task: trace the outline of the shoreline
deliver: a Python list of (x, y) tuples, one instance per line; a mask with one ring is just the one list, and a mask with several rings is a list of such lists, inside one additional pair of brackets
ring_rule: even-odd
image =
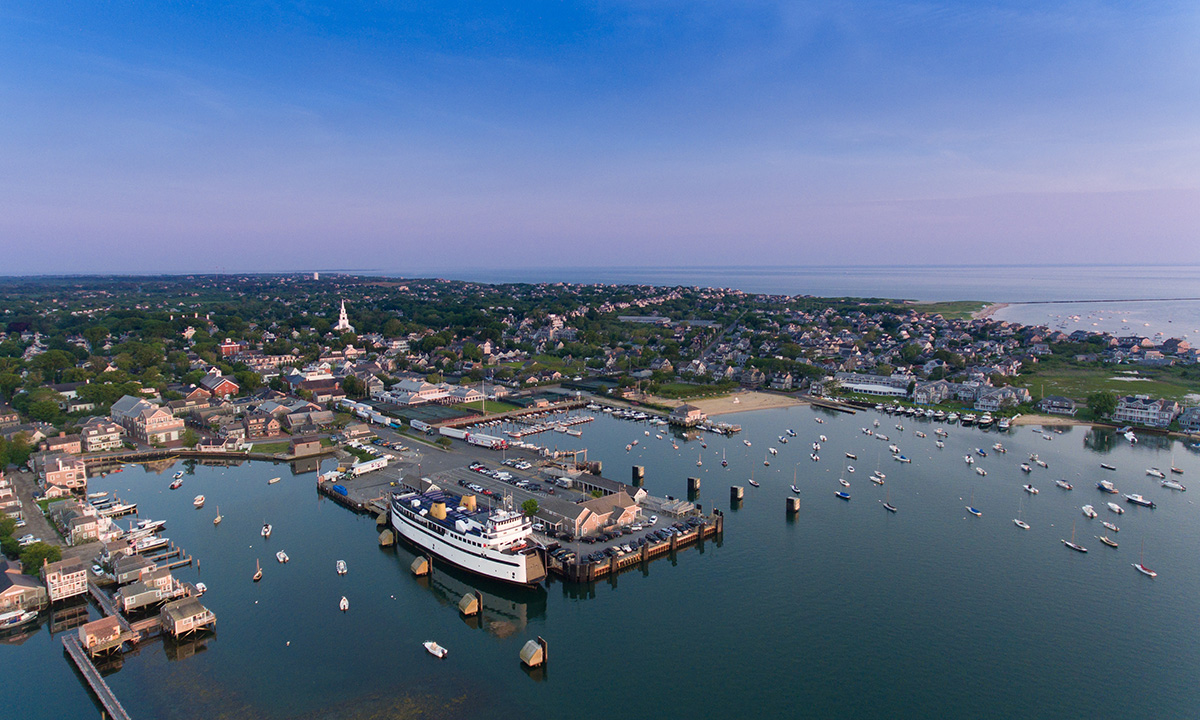
[(688, 402), (704, 411), (710, 417), (714, 417), (750, 411), (772, 409), (805, 405), (805, 401), (792, 397), (757, 391), (744, 391), (721, 397), (704, 399)]
[(980, 310), (972, 313), (972, 319), (988, 319), (1000, 311), (1010, 306), (1010, 303), (993, 303)]

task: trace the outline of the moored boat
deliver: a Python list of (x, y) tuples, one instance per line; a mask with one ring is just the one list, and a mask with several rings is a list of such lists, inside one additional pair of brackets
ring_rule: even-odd
[(1118, 548), (1118, 543), (1105, 535), (1101, 535), (1099, 539), (1104, 544), (1114, 548)]
[(1056, 486), (1066, 490), (1073, 490), (1073, 485), (1065, 480), (1060, 479), (1055, 481)]
[(342, 596), (339, 602), (339, 608), (343, 613), (349, 610), (349, 602), (346, 596)]
[(1118, 491), (1112, 482), (1104, 480), (1097, 483), (1097, 488), (1101, 491), (1110, 494), (1117, 494)]
[(1030, 484), (1027, 484), (1022, 487), (1026, 492), (1032, 495), (1035, 495), (1039, 493), (1038, 489)]
[(340, 559), (336, 561), (336, 571), (338, 575), (345, 575), (348, 571), (346, 562)]
[(276, 554), (277, 561), (282, 564), (289, 562), (289, 557), (284, 551), (280, 550)]
[(1160, 479), (1165, 479), (1165, 474), (1160, 470), (1156, 467), (1151, 467), (1146, 470), (1146, 475)]
[(193, 500), (194, 507), (199, 508), (203, 507), (204, 503), (205, 503), (205, 499), (204, 495), (197, 495)]
[(1109, 510), (1117, 514), (1122, 514), (1125, 512), (1123, 508), (1117, 504), (1112, 502), (1108, 502), (1107, 506)]
[(1115, 471), (1116, 467), (1113, 465), (1106, 463), (1102, 463), (1101, 462), (1100, 467), (1104, 469), (1109, 470)]
[(262, 527), (260, 532), (261, 536), (265, 538), (269, 538), (273, 530), (272, 524), (264, 523)]
[(427, 641), (422, 644), (428, 652), (438, 658), (444, 658), (448, 653), (447, 649), (439, 645), (433, 641)]
[(1014, 518), (1013, 523), (1018, 527), (1026, 530), (1030, 529), (1030, 525), (1024, 521), (1018, 518)]
[(1181, 491), (1186, 491), (1186, 487), (1179, 483), (1173, 480), (1164, 480), (1161, 482), (1161, 486), (1169, 489)]
[(1119, 527), (1112, 523), (1105, 520), (1102, 524), (1105, 528), (1113, 532), (1119, 532)]
[(263, 575), (263, 571), (260, 564), (256, 558), (256, 571), (252, 578), (253, 582), (258, 582), (262, 579)]
[(1093, 506), (1089, 504), (1082, 507), (1082, 511), (1085, 516), (1089, 518), (1095, 518), (1098, 514), (1095, 510)]
[(1139, 494), (1126, 494), (1125, 497), (1127, 502), (1141, 506), (1155, 509), (1156, 505), (1153, 501), (1148, 500)]
[(839, 498), (848, 501), (851, 499), (850, 494), (843, 491), (838, 491), (834, 494)]

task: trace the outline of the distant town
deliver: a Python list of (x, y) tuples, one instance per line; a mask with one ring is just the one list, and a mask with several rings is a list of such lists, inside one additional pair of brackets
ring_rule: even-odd
[[(448, 445), (455, 433), (440, 431), (570, 399), (643, 409), (687, 427), (714, 422), (693, 402), (752, 390), (772, 396), (852, 403), (900, 403), (948, 413), (984, 413), (1007, 419), (1033, 415), (1143, 427), (1165, 432), (1200, 433), (1200, 350), (1182, 339), (1023, 326), (975, 315), (982, 309), (875, 299), (768, 296), (713, 288), (551, 284), (489, 285), (469, 282), (313, 275), (7, 279), (0, 282), (0, 503), (5, 564), (0, 612), (22, 614), (88, 591), (87, 569), (138, 583), (114, 598), (120, 603), (159, 602), (163, 626), (176, 633), (213, 622), (192, 588), (172, 578), (168, 567), (182, 552), (157, 565), (128, 550), (129, 540), (115, 523), (121, 502), (88, 503), (88, 477), (111, 468), (110, 460), (163, 449), (291, 461), (336, 452), (357, 475), (387, 466), (387, 459), (363, 448), (375, 425), (388, 427), (392, 446), (406, 442)], [(115, 642), (130, 630), (109, 619), (96, 642)], [(587, 486), (588, 493), (635, 493), (634, 487), (620, 484)], [(68, 549), (99, 542), (100, 552), (84, 557)]]

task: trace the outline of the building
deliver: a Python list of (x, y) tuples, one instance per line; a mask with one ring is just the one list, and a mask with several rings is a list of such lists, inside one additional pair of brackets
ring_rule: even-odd
[(87, 453), (102, 452), (119, 449), (123, 446), (123, 439), (124, 429), (116, 423), (100, 419), (96, 419), (86, 424), (80, 433), (83, 451)]
[(1039, 402), (1037, 406), (1040, 411), (1051, 414), (1074, 416), (1077, 411), (1076, 403), (1071, 399), (1061, 396), (1052, 395), (1044, 398)]
[(843, 390), (860, 394), (894, 397), (903, 397), (908, 395), (908, 384), (916, 379), (910, 375), (894, 374), (890, 376), (843, 372), (837, 372), (834, 378)]
[(122, 642), (122, 629), (119, 618), (115, 616), (109, 616), (84, 624), (78, 628), (78, 638), (82, 648), (92, 654), (118, 647)]
[(707, 416), (699, 407), (691, 405), (685, 403), (673, 408), (668, 419), (671, 424), (692, 427), (706, 420)]
[(60, 432), (57, 436), (48, 438), (45, 442), (46, 451), (53, 452), (71, 454), (78, 454), (82, 452), (82, 447), (81, 436), (77, 434), (68, 435), (64, 432)]
[(354, 327), (350, 324), (346, 310), (344, 300), (341, 301), (338, 322), (333, 328), (333, 331), (343, 333), (355, 333)]
[(218, 368), (212, 368), (199, 382), (200, 387), (207, 391), (213, 397), (222, 398), (237, 394), (241, 388), (235, 381), (228, 377), (223, 375)]
[(196, 631), (215, 625), (215, 615), (203, 605), (195, 597), (186, 597), (172, 602), (164, 606), (160, 612), (160, 618), (163, 630), (176, 637)]
[(5, 405), (0, 405), (0, 428), (4, 428), (18, 425), (20, 422), (19, 414), (9, 406)]
[(1144, 395), (1119, 397), (1117, 407), (1112, 416), (1113, 421), (1120, 423), (1144, 425), (1150, 427), (1167, 427), (1179, 415), (1181, 408), (1177, 402), (1163, 399), (1154, 400)]
[(130, 437), (141, 443), (163, 445), (180, 440), (185, 428), (184, 420), (173, 415), (168, 410), (146, 400), (126, 395), (112, 405), (110, 412), (114, 421), (122, 425)]
[(944, 380), (934, 380), (936, 381), (918, 382), (913, 391), (912, 397), (913, 401), (919, 404), (934, 405), (946, 401), (952, 394), (952, 388), (950, 383)]
[(16, 493), (11, 479), (6, 477), (5, 473), (0, 468), (0, 514), (10, 517), (17, 518), (21, 516), (22, 512), (22, 502)]
[(18, 610), (24, 611), (43, 608), (48, 604), (48, 596), (46, 587), (33, 576), (22, 574), (20, 567), (0, 557), (0, 612), (6, 612)]
[(271, 414), (259, 411), (250, 411), (243, 417), (243, 425), (247, 437), (268, 437), (278, 435), (281, 428), (280, 421)]
[(56, 602), (87, 593), (87, 572), (83, 560), (79, 558), (69, 558), (52, 563), (44, 562), (43, 571), (43, 576), (50, 602)]
[(72, 456), (60, 453), (54, 453), (41, 456), (40, 460), (36, 463), (39, 467), (40, 478), (48, 494), (52, 487), (71, 492), (85, 491), (87, 486), (86, 464), (82, 458)]
[(1188, 407), (1178, 417), (1179, 426), (1183, 432), (1192, 433), (1200, 433), (1200, 407)]
[(323, 451), (322, 444), (320, 438), (314, 437), (294, 437), (289, 444), (289, 454), (296, 456), (303, 456), (319, 454)]

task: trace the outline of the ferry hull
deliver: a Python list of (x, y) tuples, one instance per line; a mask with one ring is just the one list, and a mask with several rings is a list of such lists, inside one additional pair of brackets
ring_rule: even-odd
[(536, 586), (545, 579), (546, 573), (540, 558), (523, 555), (505, 555), (499, 552), (483, 550), (468, 551), (410, 522), (393, 507), (390, 514), (392, 527), (400, 537), (419, 549), (468, 572), (519, 586)]

